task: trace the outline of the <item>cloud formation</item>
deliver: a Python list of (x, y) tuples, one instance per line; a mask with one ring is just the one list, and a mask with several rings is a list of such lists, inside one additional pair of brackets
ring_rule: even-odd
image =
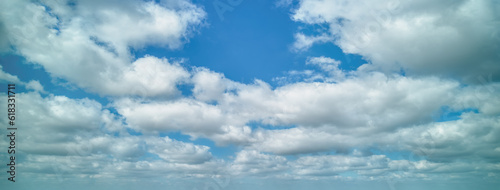
[[(181, 0), (176, 3), (159, 3), (130, 0), (124, 1), (42, 1), (37, 3), (23, 0), (3, 3), (1, 14), (3, 24), (7, 27), (5, 33), (11, 45), (15, 47), (14, 51), (23, 56), (29, 61), (41, 65), (51, 76), (63, 79), (91, 92), (103, 95), (118, 96), (122, 95), (161, 96), (171, 97), (180, 93), (175, 86), (187, 78), (188, 72), (176, 62), (169, 61), (165, 58), (158, 58), (150, 56), (135, 59), (131, 51), (149, 45), (163, 46), (172, 49), (181, 47), (183, 43), (187, 41), (193, 30), (201, 25), (206, 14), (203, 10), (187, 1)], [(17, 16), (18, 11), (25, 13)]]
[[(301, 25), (291, 43), (291, 51), (298, 54), (320, 43), (335, 43), (344, 53), (360, 55), (369, 62), (353, 70), (342, 69), (345, 63), (334, 54), (307, 56), (302, 64), (313, 69), (288, 71), (278, 79), (285, 82), (275, 85), (258, 78), (248, 84), (227, 78), (225, 74), (200, 66), (188, 66), (180, 59), (147, 55), (136, 58), (134, 51), (153, 46), (173, 50), (181, 49), (197, 29), (204, 26), (207, 18), (206, 8), (186, 0), (164, 1), (33, 1), (21, 0), (1, 3), (0, 50), (21, 56), (33, 64), (42, 66), (52, 79), (59, 79), (104, 99), (78, 98), (53, 92), (40, 80), (22, 80), (6, 71), (5, 65), (0, 65), (0, 82), (15, 82), (27, 90), (16, 95), (21, 138), (24, 172), (34, 179), (101, 179), (112, 180), (152, 179), (162, 181), (166, 179), (197, 179), (222, 177), (297, 180), (381, 181), (442, 180), (498, 180), (500, 169), (500, 129), (499, 36), (499, 3), (486, 0), (430, 1), (397, 0), (389, 1), (301, 0), (296, 4), (287, 0), (276, 3), (282, 8), (293, 7), (290, 19)], [(328, 28), (310, 33), (304, 27), (321, 25)], [(6, 147), (8, 142), (2, 137), (0, 146)], [(7, 115), (6, 110), (1, 108), (0, 115)], [(0, 117), (0, 122), (6, 123), (8, 118)]]
[[(497, 1), (481, 0), (442, 1), (438, 2), (428, 1), (395, 0), (387, 1), (366, 1), (352, 2), (345, 0), (301, 0), (298, 7), (293, 13), (292, 20), (310, 25), (317, 25), (324, 24), (328, 25), (328, 30), (318, 36), (330, 36), (339, 47), (346, 53), (361, 55), (370, 61), (373, 65), (366, 65), (372, 69), (390, 71), (399, 71), (401, 67), (408, 73), (415, 74), (449, 76), (457, 77), (469, 82), (474, 82), (478, 75), (493, 74), (494, 80), (498, 82), (500, 67), (498, 63), (500, 38), (498, 38), (499, 18), (498, 12), (500, 5)], [(311, 43), (304, 43), (302, 39), (316, 39), (316, 37), (307, 37), (299, 32), (296, 44), (313, 44)], [(304, 45), (299, 47), (309, 47)]]

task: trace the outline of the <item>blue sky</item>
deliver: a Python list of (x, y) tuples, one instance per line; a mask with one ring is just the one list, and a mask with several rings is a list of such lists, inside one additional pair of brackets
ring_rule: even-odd
[[(499, 3), (491, 0), (421, 1), (273, 0), (169, 0), (147, 1), (136, 0), (78, 1), (23, 0), (2, 2), (0, 8), (0, 85), (16, 84), (16, 121), (19, 128), (16, 183), (8, 181), (6, 173), (0, 184), (11, 189), (65, 189), (73, 184), (92, 189), (163, 189), (173, 187), (180, 189), (331, 189), (467, 189), (481, 185), (481, 189), (496, 189), (500, 172), (500, 88)], [(8, 147), (8, 139), (1, 138), (0, 147)], [(0, 155), (5, 162), (9, 155), (3, 150)], [(8, 132), (5, 125), (0, 131), (4, 134)], [(6, 97), (6, 86), (0, 92)]]

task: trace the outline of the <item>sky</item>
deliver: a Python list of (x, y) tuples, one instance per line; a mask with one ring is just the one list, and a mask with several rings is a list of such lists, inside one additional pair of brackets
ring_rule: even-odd
[[(84, 0), (2, 0), (0, 4), (0, 105), (0, 154), (1, 186), (10, 189), (118, 189), (163, 189), (198, 190), (262, 189), (267, 190), (337, 189), (342, 190), (379, 189), (401, 190), (498, 189), (500, 173), (500, 2), (492, 0), (358, 0)], [(9, 181), (9, 128), (7, 84), (15, 84), (16, 168), (15, 182)]]

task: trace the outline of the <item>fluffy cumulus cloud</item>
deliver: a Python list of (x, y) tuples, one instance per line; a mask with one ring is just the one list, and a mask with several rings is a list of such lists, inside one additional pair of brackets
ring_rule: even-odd
[[(273, 89), (267, 84), (257, 80), (253, 85), (236, 84), (230, 87), (220, 88), (224, 83), (219, 81), (229, 81), (219, 74), (211, 73), (218, 80), (209, 80), (220, 85), (207, 85), (203, 91), (217, 91), (220, 95), (215, 105), (189, 98), (172, 101), (142, 101), (131, 99), (120, 100), (115, 103), (118, 111), (133, 128), (141, 132), (152, 133), (178, 131), (196, 138), (201, 137), (209, 138), (220, 144), (235, 143), (251, 147), (258, 150), (280, 154), (295, 154), (334, 150), (344, 151), (352, 147), (396, 144), (403, 139), (409, 140), (408, 145), (422, 139), (410, 138), (411, 135), (420, 134), (425, 135), (437, 119), (448, 114), (443, 109), (448, 108), (447, 112), (457, 112), (468, 109), (476, 109), (485, 114), (492, 119), (497, 117), (496, 109), (490, 103), (482, 105), (482, 102), (497, 102), (498, 84), (472, 87), (460, 87), (459, 83), (434, 77), (418, 77), (388, 76), (381, 73), (370, 73), (347, 78), (336, 83), (295, 83)], [(281, 130), (267, 130), (248, 126), (256, 121), (261, 126), (270, 125)], [(314, 61), (327, 64), (322, 66), (327, 68), (336, 62), (330, 59), (322, 58)], [(280, 126), (297, 126), (293, 128), (280, 129)], [(464, 114), (460, 121), (466, 118)], [(410, 132), (404, 130), (416, 130)]]
[(231, 170), (234, 175), (265, 175), (275, 173), (286, 170), (288, 166), (286, 158), (281, 156), (271, 155), (264, 154), (254, 150), (244, 150), (237, 153), (236, 157), (233, 162), (231, 166)]
[(167, 132), (183, 130), (185, 132), (195, 132), (209, 134), (217, 132), (227, 119), (220, 109), (215, 106), (189, 99), (178, 100), (176, 101), (154, 102), (141, 102), (130, 99), (116, 101), (116, 107), (118, 108), (118, 112), (126, 118), (127, 122), (134, 128), (139, 130), (155, 132)]
[[(386, 1), (365, 1), (353, 2), (345, 0), (301, 0), (297, 9), (293, 11), (293, 20), (311, 25), (328, 25), (329, 29), (321, 34), (314, 34), (321, 36), (331, 36), (336, 44), (346, 53), (359, 54), (371, 61), (373, 65), (366, 69), (399, 70), (402, 66), (408, 73), (419, 74), (430, 74), (446, 76), (456, 76), (473, 83), (478, 75), (493, 74), (494, 80), (498, 82), (500, 69), (499, 62), (499, 45), (500, 39), (498, 35), (500, 3), (490, 0), (479, 0), (441, 1), (437, 2), (433, 1), (396, 0)], [(315, 41), (325, 41), (313, 36), (297, 38), (296, 44), (311, 44)], [(305, 45), (295, 45), (299, 47), (308, 47)], [(303, 36), (300, 32), (297, 36)]]
[[(150, 56), (137, 59), (130, 52), (135, 49), (139, 49), (147, 45), (153, 45), (171, 48), (179, 48), (190, 36), (193, 30), (202, 24), (205, 16), (204, 10), (184, 0), (168, 3), (161, 3), (129, 0), (125, 1), (42, 1), (38, 2), (22, 1), (2, 2), (1, 18), (5, 29), (5, 35), (17, 54), (22, 55), (29, 61), (40, 65), (54, 77), (63, 79), (89, 91), (103, 95), (175, 96), (178, 92), (175, 86), (185, 80), (188, 75), (187, 71), (176, 62)], [(17, 15), (21, 11), (23, 15)]]
[[(207, 175), (213, 170), (223, 170), (223, 161), (214, 159), (208, 147), (171, 139), (167, 137), (143, 136), (132, 136), (125, 132), (128, 128), (120, 116), (114, 114), (97, 102), (89, 99), (73, 99), (63, 96), (48, 95), (44, 98), (37, 91), (33, 92), (17, 94), (16, 98), (17, 118), (18, 133), (22, 133), (22, 137), (16, 142), (23, 145), (23, 149), (18, 149), (19, 153), (25, 155), (26, 163), (22, 163), (28, 176), (40, 177), (46, 175), (44, 178), (55, 180), (60, 178), (91, 177), (111, 179), (120, 176), (134, 176), (134, 171), (148, 176), (159, 177), (160, 175), (171, 176), (185, 175), (189, 176), (194, 174)], [(8, 148), (7, 139), (1, 139), (0, 144)], [(4, 109), (1, 114), (7, 114)], [(4, 101), (1, 106), (6, 106)], [(1, 122), (7, 122), (5, 118)], [(163, 172), (159, 167), (165, 169)]]
[[(31, 175), (44, 173), (56, 178), (62, 174), (77, 177), (81, 174), (98, 178), (130, 177), (138, 174), (153, 177), (160, 175), (210, 176), (212, 170), (235, 176), (274, 177), (285, 179), (367, 179), (391, 180), (403, 178), (431, 179), (436, 176), (455, 178), (461, 178), (473, 175), (479, 178), (498, 173), (497, 161), (500, 153), (498, 149), (498, 111), (495, 106), (497, 102), (498, 84), (492, 83), (485, 86), (460, 87), (456, 82), (431, 77), (425, 78), (412, 78), (374, 73), (350, 78), (334, 83), (296, 83), (273, 89), (261, 80), (249, 85), (233, 82), (216, 73), (208, 72), (206, 74), (236, 85), (225, 85), (222, 91), (218, 85), (207, 85), (205, 90), (219, 89), (221, 96), (214, 104), (209, 104), (194, 97), (175, 100), (153, 100), (121, 99), (113, 103), (120, 115), (112, 113), (98, 102), (88, 99), (71, 99), (64, 96), (47, 95), (43, 97), (38, 90), (18, 95), (20, 117), (24, 117), (22, 126), (40, 126), (36, 128), (21, 128), (26, 138), (21, 141), (28, 146), (23, 150), (30, 161), (26, 166)], [(174, 140), (168, 137), (157, 137), (158, 132), (179, 131), (195, 138), (202, 137), (208, 138), (221, 145), (235, 144), (245, 148), (229, 161), (216, 160), (207, 146)], [(447, 106), (452, 112), (464, 109), (475, 109), (479, 111), (463, 112), (457, 120), (433, 122), (433, 113), (440, 112), (443, 106)], [(374, 153), (371, 148), (383, 152), (410, 152), (405, 157), (391, 158), (379, 153)], [(252, 122), (276, 126), (276, 129), (254, 128), (247, 126)], [(133, 137), (129, 133), (130, 128), (147, 134)], [(330, 58), (316, 63), (336, 64)], [(45, 163), (54, 159), (63, 164), (56, 165)], [(344, 115), (334, 112), (340, 109), (352, 113)], [(295, 125), (296, 127), (280, 129), (279, 125)], [(362, 115), (363, 118), (353, 118), (348, 115)], [(456, 176), (455, 173), (464, 171), (468, 173)], [(52, 136), (40, 136), (41, 133), (50, 133)], [(327, 155), (308, 155), (323, 152)], [(400, 99), (400, 103), (386, 100)], [(73, 172), (80, 167), (79, 174)], [(297, 159), (289, 159), (290, 154)], [(337, 154), (329, 155), (332, 151)]]
[[(398, 75), (388, 75), (377, 72), (359, 72), (345, 73), (338, 69), (339, 61), (325, 57), (309, 58), (307, 63), (319, 66), (321, 70), (330, 72), (329, 77), (339, 75), (343, 78), (332, 83), (320, 82), (300, 82), (273, 88), (265, 82), (257, 80), (252, 84), (244, 84), (231, 81), (220, 74), (205, 70), (196, 71), (193, 97), (176, 100), (153, 101), (132, 99), (123, 99), (115, 102), (118, 111), (134, 129), (147, 133), (178, 131), (194, 138), (207, 138), (219, 145), (236, 144), (246, 149), (237, 153), (229, 167), (233, 176), (275, 177), (283, 179), (320, 179), (324, 178), (339, 179), (392, 180), (406, 178), (429, 180), (439, 176), (448, 179), (464, 179), (471, 175), (477, 179), (494, 176), (499, 170), (496, 164), (498, 156), (498, 124), (497, 94), (500, 89), (497, 82), (489, 82), (482, 85), (462, 86), (458, 81), (431, 76), (410, 77)], [(388, 158), (384, 153), (400, 152), (399, 157)], [(332, 152), (336, 155), (310, 156), (305, 155)], [(215, 98), (200, 98), (202, 94), (216, 94)], [(286, 156), (299, 157), (288, 161)], [(200, 83), (208, 84), (197, 88)]]

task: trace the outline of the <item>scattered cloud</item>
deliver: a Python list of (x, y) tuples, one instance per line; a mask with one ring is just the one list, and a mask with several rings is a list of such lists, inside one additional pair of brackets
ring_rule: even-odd
[(309, 36), (302, 33), (296, 33), (295, 36), (296, 41), (294, 43), (292, 47), (292, 50), (298, 52), (307, 50), (315, 44), (320, 43), (324, 43), (328, 42), (333, 41), (333, 38), (332, 37), (325, 34), (324, 34), (317, 36)]
[[(188, 72), (176, 62), (170, 62), (165, 58), (158, 58), (150, 56), (135, 59), (130, 50), (142, 48), (146, 45), (166, 46), (170, 48), (179, 48), (188, 38), (191, 32), (201, 25), (206, 14), (202, 9), (186, 1), (181, 0), (176, 4), (159, 4), (152, 2), (135, 1), (131, 0), (123, 1), (85, 1), (73, 3), (60, 1), (44, 1), (37, 3), (24, 0), (23, 1), (5, 2), (2, 8), (2, 20), (4, 24), (10, 26), (6, 28), (6, 35), (11, 45), (15, 47), (16, 53), (25, 57), (29, 61), (42, 66), (53, 77), (61, 78), (91, 92), (103, 95), (118, 96), (122, 95), (161, 96), (172, 97), (179, 93), (175, 86), (187, 78)], [(16, 15), (21, 11), (24, 15)]]
[[(384, 1), (368, 1), (352, 2), (345, 0), (330, 1), (320, 0), (302, 0), (292, 16), (293, 20), (311, 25), (325, 24), (329, 25), (329, 31), (319, 36), (335, 36), (334, 43), (340, 47), (345, 53), (358, 54), (370, 61), (375, 70), (398, 71), (402, 68), (410, 74), (454, 76), (473, 84), (476, 76), (486, 74), (494, 74), (494, 80), (498, 82), (500, 68), (499, 63), (498, 44), (500, 39), (494, 37), (499, 27), (499, 15), (494, 13), (500, 6), (498, 2), (487, 0), (474, 1), (470, 0), (436, 2), (432, 1), (404, 1), (400, 0)], [(301, 34), (295, 44), (311, 44), (314, 40), (308, 40)], [(445, 9), (449, 11), (441, 11)]]
[[(175, 51), (182, 48), (200, 27), (206, 26), (206, 8), (187, 0), (161, 1), (112, 0), (106, 1), (20, 1), (1, 2), (0, 50), (22, 56), (26, 61), (43, 67), (52, 79), (60, 79), (103, 99), (97, 100), (55, 93), (40, 80), (24, 80), (3, 70), (9, 65), (0, 64), (0, 82), (11, 82), (24, 86), (27, 91), (16, 93), (16, 114), (22, 147), (24, 175), (37, 179), (82, 179), (147, 180), (219, 178), (223, 175), (255, 179), (368, 181), (375, 180), (392, 182), (400, 180), (473, 180), (497, 179), (500, 171), (500, 101), (498, 27), (500, 18), (498, 14), (499, 3), (487, 0), (431, 1), (393, 0), (388, 2), (372, 1), (353, 2), (344, 0), (300, 0), (292, 9), (291, 19), (300, 25), (291, 45), (291, 52), (301, 54), (317, 44), (334, 42), (344, 53), (361, 55), (368, 63), (353, 70), (342, 69), (345, 63), (334, 53), (323, 52), (305, 55), (302, 62), (312, 69), (304, 70), (294, 68), (281, 77), (273, 78), (281, 84), (276, 87), (259, 78), (247, 84), (229, 78), (223, 73), (199, 66), (186, 66), (182, 58), (169, 58), (146, 55), (136, 58), (134, 52), (153, 46)], [(275, 2), (278, 8), (290, 8), (294, 1), (283, 0)], [(328, 26), (327, 30), (305, 31), (310, 26)], [(7, 139), (1, 138), (0, 146), (8, 147)], [(0, 115), (7, 115), (7, 109), (0, 109)], [(7, 107), (6, 102), (1, 100), (0, 107)], [(6, 123), (8, 118), (0, 117), (0, 122)]]

